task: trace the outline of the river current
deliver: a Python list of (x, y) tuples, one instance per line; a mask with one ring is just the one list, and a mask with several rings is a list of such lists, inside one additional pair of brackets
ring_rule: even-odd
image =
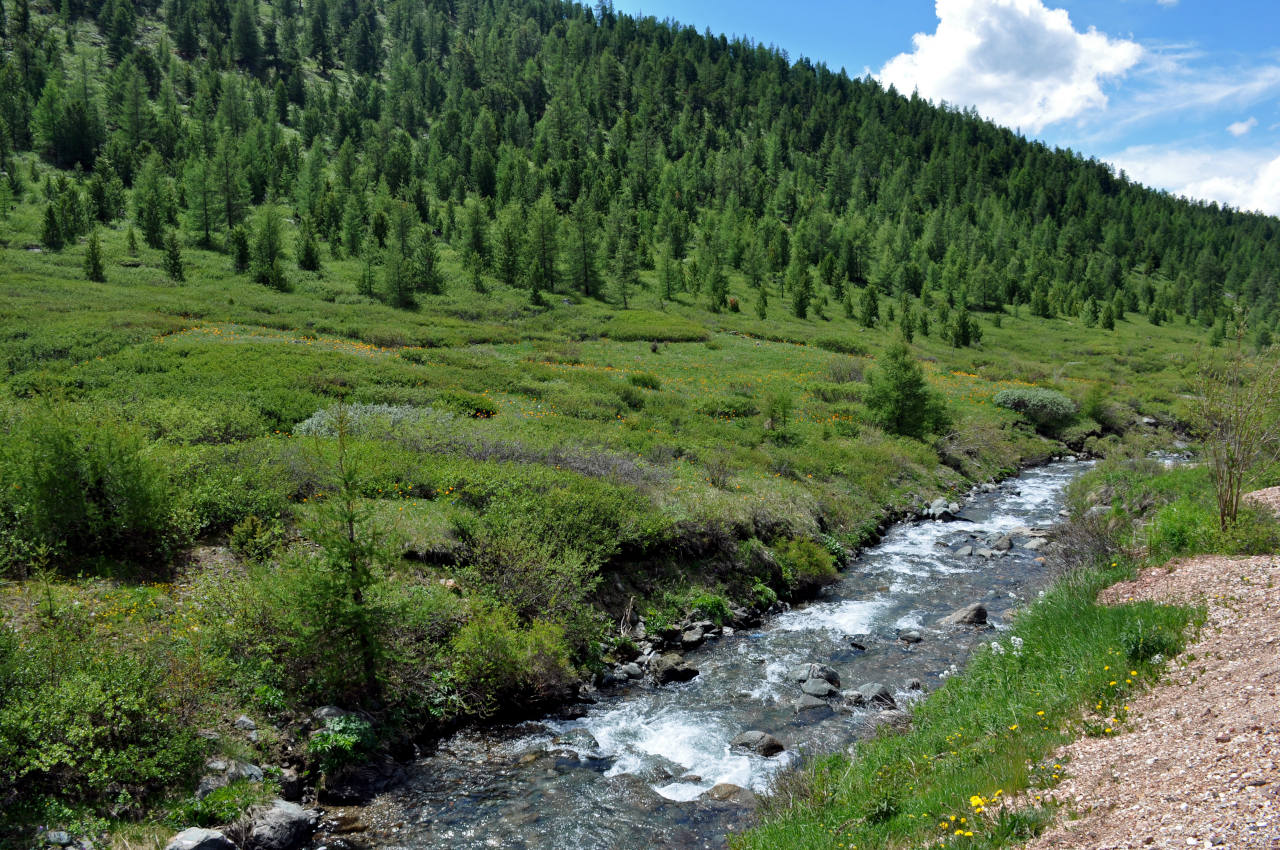
[[(879, 544), (864, 551), (819, 600), (779, 615), (757, 629), (719, 638), (685, 656), (701, 673), (688, 683), (655, 687), (644, 682), (605, 691), (582, 719), (542, 721), (461, 733), (410, 766), (408, 781), (367, 808), (362, 818), (369, 828), (356, 840), (364, 847), (543, 850), (713, 848), (725, 846), (726, 834), (749, 826), (751, 807), (708, 799), (705, 792), (722, 782), (766, 793), (777, 775), (808, 756), (846, 748), (874, 725), (878, 710), (795, 711), (801, 688), (789, 672), (810, 661), (834, 667), (845, 690), (873, 682), (890, 686), (900, 707), (939, 687), (981, 643), (1001, 633), (1006, 615), (1038, 594), (1051, 580), (1034, 541), (1059, 518), (1065, 485), (1087, 465), (1060, 461), (1031, 470), (965, 502), (955, 522), (915, 521), (894, 525)], [(787, 750), (769, 758), (730, 747), (732, 738), (745, 730), (763, 730), (782, 740)], [(987, 607), (994, 630), (942, 627), (939, 618), (976, 601)], [(989, 558), (963, 552), (966, 546), (978, 551), (1007, 534), (1014, 546)], [(917, 631), (919, 643), (900, 641), (903, 631)], [(907, 688), (916, 679), (924, 691)]]

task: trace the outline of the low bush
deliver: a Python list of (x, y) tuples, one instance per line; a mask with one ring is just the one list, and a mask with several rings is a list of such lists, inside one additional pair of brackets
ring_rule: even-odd
[(732, 617), (728, 600), (721, 595), (710, 593), (701, 593), (691, 600), (690, 609), (692, 614), (699, 619), (710, 620), (721, 626)]
[(805, 537), (773, 544), (774, 555), (782, 570), (783, 577), (793, 594), (804, 596), (811, 593), (822, 586), (834, 582), (837, 577), (837, 572), (832, 554), (823, 546)]
[(635, 310), (622, 312), (605, 324), (602, 334), (616, 341), (689, 342), (699, 342), (707, 340), (711, 334), (703, 327), (674, 315), (648, 311)]
[(868, 353), (866, 347), (857, 341), (846, 338), (834, 337), (819, 337), (813, 341), (813, 345), (824, 350), (847, 355), (858, 356), (864, 356)]
[(370, 721), (358, 715), (348, 714), (326, 719), (324, 727), (311, 736), (308, 743), (308, 753), (323, 774), (332, 774), (346, 767), (366, 760), (376, 747), (377, 739)]
[(522, 627), (511, 609), (497, 604), (487, 604), (473, 610), (471, 618), (453, 637), (453, 669), (459, 691), (470, 713), (480, 716), (491, 716), (502, 711), (517, 711), (547, 703), (563, 696), (573, 685), (575, 677), (563, 628), (555, 623), (537, 619)]
[(639, 372), (631, 374), (629, 380), (634, 386), (646, 389), (657, 390), (661, 389), (661, 381), (659, 377), (647, 372)]
[(1039, 429), (1055, 430), (1071, 422), (1077, 414), (1076, 403), (1063, 393), (1047, 388), (1033, 387), (1002, 390), (993, 396), (993, 402), (996, 406), (1015, 411), (1023, 415)]
[(112, 559), (150, 567), (166, 562), (186, 537), (185, 518), (174, 511), (175, 492), (165, 468), (157, 461), (136, 429), (107, 415), (86, 418), (83, 412), (61, 407), (41, 407), (15, 424), (0, 446), (0, 545), (0, 570), (21, 575), (33, 566), (32, 557), (74, 566), (91, 559)]

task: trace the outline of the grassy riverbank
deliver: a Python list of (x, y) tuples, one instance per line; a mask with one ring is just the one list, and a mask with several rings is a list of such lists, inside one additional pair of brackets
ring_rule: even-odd
[(1267, 513), (1250, 511), (1226, 534), (1219, 532), (1207, 472), (1198, 468), (1165, 469), (1157, 462), (1116, 457), (1071, 485), (1072, 520), (1059, 532), (1061, 579), (958, 675), (914, 708), (912, 729), (904, 734), (884, 734), (858, 744), (852, 755), (825, 757), (782, 783), (759, 828), (734, 840), (736, 848), (877, 848), (936, 845), (979, 848), (1011, 846), (1038, 833), (1054, 816), (1053, 787), (1071, 768), (1050, 759), (1055, 749), (1081, 735), (1109, 737), (1125, 726), (1129, 697), (1159, 677), (1165, 663), (1176, 656), (1201, 615), (1196, 609), (1140, 603), (1110, 606), (1095, 602), (1100, 589), (1132, 576), (1139, 566), (1206, 551), (1246, 554), (1273, 551), (1280, 542), (1280, 527)]

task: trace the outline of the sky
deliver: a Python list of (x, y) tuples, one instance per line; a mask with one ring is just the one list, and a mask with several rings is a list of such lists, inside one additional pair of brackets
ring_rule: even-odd
[(844, 0), (696, 0), (613, 0), (616, 11), (674, 20), (719, 34), (741, 35), (859, 76), (869, 75), (907, 95), (914, 90), (931, 101), (976, 108), (983, 116), (1048, 143), (1109, 162), (1142, 183), (1185, 196), (1280, 215), (1280, 0)]

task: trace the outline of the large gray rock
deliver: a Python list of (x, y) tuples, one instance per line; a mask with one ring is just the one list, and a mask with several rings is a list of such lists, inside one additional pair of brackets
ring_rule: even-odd
[(232, 724), (235, 729), (243, 731), (255, 731), (257, 728), (256, 723), (246, 715), (241, 714)]
[(216, 830), (199, 828), (189, 828), (175, 835), (166, 846), (166, 850), (237, 850), (236, 846), (222, 833)]
[(913, 644), (922, 642), (923, 636), (919, 630), (911, 629), (906, 629), (899, 632), (898, 639), (904, 643)]
[(822, 713), (828, 714), (833, 713), (832, 707), (826, 700), (806, 694), (795, 701), (794, 706), (796, 713), (802, 715), (813, 716)]
[(867, 682), (857, 689), (867, 704), (884, 708), (892, 708), (896, 706), (896, 702), (894, 698), (892, 689), (881, 683)]
[(980, 603), (974, 603), (945, 617), (940, 621), (945, 625), (985, 625), (988, 620), (988, 613), (985, 607)]
[(654, 680), (661, 684), (677, 682), (686, 682), (697, 676), (699, 671), (685, 662), (682, 656), (677, 653), (669, 652), (662, 655), (655, 659), (651, 666), (651, 670)]
[(296, 850), (308, 843), (314, 831), (318, 818), (316, 812), (305, 810), (297, 804), (277, 799), (266, 809), (253, 818), (245, 844), (246, 850)]
[(838, 688), (825, 679), (817, 678), (812, 678), (804, 681), (801, 686), (802, 692), (808, 695), (819, 697), (828, 697), (838, 692)]
[(762, 756), (771, 757), (783, 751), (785, 747), (779, 739), (765, 732), (753, 730), (741, 733), (731, 741), (731, 746), (737, 748), (748, 749)]
[(997, 551), (1006, 552), (1012, 548), (1012, 538), (1008, 535), (1004, 535), (995, 540), (990, 547)]
[(689, 649), (699, 646), (703, 641), (705, 637), (704, 629), (697, 625), (695, 625), (681, 633), (681, 643), (684, 648)]
[(330, 719), (346, 716), (348, 712), (336, 706), (329, 705), (318, 708), (313, 711), (311, 715), (312, 719), (321, 723)]
[(814, 663), (810, 664), (800, 665), (792, 669), (791, 674), (792, 681), (801, 682), (812, 679), (822, 679), (839, 688), (840, 684), (840, 677), (834, 669), (826, 665)]

